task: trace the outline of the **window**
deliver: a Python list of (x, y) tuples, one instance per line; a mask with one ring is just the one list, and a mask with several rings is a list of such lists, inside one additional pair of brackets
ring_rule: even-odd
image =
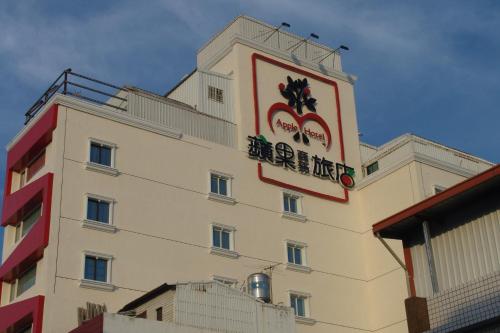
[(375, 162), (367, 166), (366, 169), (367, 175), (369, 175), (375, 172), (380, 169), (379, 168), (378, 161)]
[(211, 248), (210, 253), (216, 254), (232, 258), (238, 258), (238, 253), (234, 251), (234, 237), (235, 229), (234, 227), (213, 223), (215, 224), (211, 224), (211, 234), (212, 244)]
[(38, 206), (38, 207), (34, 209), (23, 218), (23, 220), (16, 225), (15, 236), (15, 241), (16, 243), (30, 231), (33, 226), (38, 220), (41, 215), (41, 206)]
[(80, 287), (95, 289), (106, 291), (112, 291), (115, 289), (111, 282), (111, 264), (114, 256), (88, 251), (83, 251), (83, 267), (82, 278), (80, 281)]
[(105, 258), (102, 258), (90, 255), (85, 255), (84, 279), (89, 280), (107, 283), (108, 281), (108, 263), (109, 259)]
[(211, 176), (211, 193), (220, 194), (218, 195), (228, 196), (228, 178), (223, 176), (212, 173)]
[(290, 305), (293, 309), (294, 310), (294, 314), (298, 317), (309, 317), (309, 313), (308, 306), (309, 306), (308, 301), (309, 296), (305, 294), (292, 292), (291, 294), (290, 292)]
[(89, 197), (87, 200), (87, 220), (95, 221), (97, 222), (109, 224), (110, 222), (110, 202), (107, 200), (100, 199)]
[(10, 298), (11, 302), (15, 297), (17, 297), (21, 295), (28, 290), (35, 284), (36, 278), (36, 264), (23, 273), (16, 281), (11, 284), (11, 289)]
[(286, 212), (297, 214), (299, 213), (298, 208), (298, 203), (299, 197), (296, 196), (288, 193), (284, 193), (283, 196), (283, 210)]
[(224, 102), (223, 91), (223, 90), (212, 86), (208, 86), (208, 98), (217, 102), (222, 103)]
[(161, 307), (156, 309), (156, 320), (159, 321), (163, 321), (163, 308)]
[(111, 167), (112, 165), (112, 147), (104, 144), (95, 142), (91, 142), (90, 153), (90, 162)]
[(44, 150), (28, 164), (27, 168), (26, 177), (26, 181), (28, 181), (44, 166), (45, 162), (45, 150)]
[(19, 188), (22, 188), (28, 181), (32, 179), (35, 174), (45, 165), (45, 150), (44, 150), (40, 153), (28, 163), (27, 167), (19, 171)]
[(209, 176), (209, 188), (208, 199), (218, 201), (229, 204), (235, 204), (235, 200), (232, 196), (232, 176), (228, 174), (223, 173), (216, 171), (210, 171)]
[(288, 263), (289, 263), (297, 265), (303, 265), (303, 257), (304, 247), (293, 243), (287, 243), (287, 255)]
[(230, 242), (231, 236), (232, 231), (227, 229), (221, 228), (223, 227), (214, 226), (212, 231), (213, 235), (213, 246), (219, 248), (230, 250), (231, 248)]

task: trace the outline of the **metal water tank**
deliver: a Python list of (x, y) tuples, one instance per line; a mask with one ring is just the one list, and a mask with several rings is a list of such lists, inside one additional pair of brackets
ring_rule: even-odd
[(267, 303), (271, 302), (270, 278), (267, 274), (261, 273), (256, 273), (249, 276), (247, 280), (247, 286), (249, 294)]

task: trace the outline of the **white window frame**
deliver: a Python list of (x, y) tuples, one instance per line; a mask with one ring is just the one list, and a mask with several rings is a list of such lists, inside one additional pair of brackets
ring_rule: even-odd
[(311, 316), (311, 305), (310, 307), (311, 294), (307, 292), (293, 290), (289, 290), (288, 293), (288, 302), (291, 307), (291, 295), (296, 296), (304, 299), (304, 306), (305, 316), (300, 316), (296, 315), (295, 318), (296, 318), (296, 322), (299, 323), (308, 325), (312, 325), (316, 323), (316, 320), (312, 319)]
[[(24, 228), (24, 217), (19, 223), (12, 227), (14, 228), (13, 233), (13, 244), (16, 245), (20, 243), (29, 233), (29, 232), (22, 236), (22, 228)], [(35, 222), (31, 228), (34, 228), (35, 226), (39, 221), (43, 214), (43, 203), (40, 203), (39, 207), (38, 205), (37, 205), (27, 214), (25, 216), (30, 214), (34, 212), (36, 209), (40, 208), (40, 216), (39, 216), (37, 221)], [(20, 238), (16, 241), (16, 235), (18, 226), (20, 229), (21, 227), (21, 234)]]
[[(117, 201), (112, 198), (90, 193), (86, 193), (84, 196), (84, 206), (82, 222), (82, 227), (112, 233), (116, 232), (117, 228), (114, 224), (114, 207)], [(88, 199), (93, 199), (106, 202), (109, 204), (109, 222), (105, 223), (88, 219), (87, 215), (88, 211)]]
[[(294, 191), (286, 189), (282, 189), (281, 194), (280, 200), (281, 204), (282, 217), (293, 220), (301, 222), (306, 222), (307, 218), (306, 217), (303, 213), (303, 196), (301, 193)], [(296, 199), (297, 211), (297, 213), (289, 212), (291, 211), (286, 211), (285, 208), (284, 201), (285, 195), (293, 197)]]
[[(82, 260), (81, 267), (82, 267), (80, 283), (80, 287), (100, 290), (107, 291), (112, 291), (116, 288), (112, 283), (112, 263), (114, 256), (107, 254), (100, 253), (92, 251), (84, 250), (82, 253)], [(99, 259), (103, 259), (107, 260), (107, 273), (106, 282), (97, 281), (93, 280), (85, 279), (85, 260), (86, 256), (91, 256)]]
[[(309, 273), (311, 272), (311, 268), (308, 266), (307, 253), (307, 244), (303, 242), (292, 240), (287, 239), (284, 241), (285, 247), (285, 255), (286, 269), (292, 270), (300, 272)], [(300, 248), (301, 252), (301, 257), (302, 263), (301, 265), (293, 263), (288, 262), (288, 246), (289, 244), (296, 247)]]
[[(234, 177), (230, 174), (225, 173), (218, 171), (213, 170), (209, 170), (208, 177), (208, 199), (225, 203), (230, 204), (235, 204), (236, 202), (233, 196), (233, 192), (232, 188), (233, 184), (233, 179)], [(222, 195), (211, 191), (211, 179), (212, 175), (220, 178), (224, 178), (226, 181), (227, 191), (227, 195)]]
[[(116, 144), (102, 140), (94, 138), (89, 138), (87, 144), (87, 160), (85, 165), (85, 169), (98, 172), (113, 176), (118, 176), (119, 172), (116, 168), (115, 160), (116, 158), (116, 151), (118, 147)], [(91, 161), (91, 147), (92, 143), (102, 145), (111, 148), (111, 166), (108, 166), (92, 162)]]
[[(209, 228), (210, 234), (210, 253), (223, 256), (230, 258), (238, 258), (239, 256), (238, 252), (235, 249), (235, 236), (236, 228), (233, 226), (224, 225), (219, 223), (211, 223)], [(220, 228), (224, 230), (229, 231), (229, 238), (230, 236), (229, 242), (230, 248), (226, 249), (219, 247), (214, 247), (213, 230), (214, 226), (216, 228)]]

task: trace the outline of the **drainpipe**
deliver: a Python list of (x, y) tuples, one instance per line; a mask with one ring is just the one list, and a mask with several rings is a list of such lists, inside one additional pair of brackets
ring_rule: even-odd
[(403, 261), (401, 260), (391, 247), (387, 244), (385, 240), (381, 237), (379, 232), (378, 231), (375, 235), (384, 246), (398, 263), (403, 269), (405, 271), (407, 288), (408, 296), (411, 297), (410, 278), (410, 276), (407, 268)]

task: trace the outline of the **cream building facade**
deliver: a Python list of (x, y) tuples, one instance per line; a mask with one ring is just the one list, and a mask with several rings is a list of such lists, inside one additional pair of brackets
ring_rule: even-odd
[[(273, 303), (289, 304), (292, 298), (297, 313), (297, 332), (407, 332), (403, 301), (408, 295), (404, 271), (371, 232), (371, 225), (443, 189), (489, 168), (492, 163), (413, 135), (404, 135), (378, 148), (359, 142), (354, 93), (355, 77), (342, 71), (339, 53), (246, 16), (238, 17), (197, 52), (197, 69), (164, 97), (127, 86), (103, 105), (66, 93), (52, 95), (8, 146), (7, 178), (2, 223), (5, 227), (3, 263), (0, 272), (2, 282), (0, 332), (13, 327), (20, 330), (31, 327), (34, 332), (67, 332), (77, 325), (77, 308), (88, 302), (105, 303), (111, 312), (165, 282), (216, 279), (239, 286), (249, 275), (271, 268)], [(295, 105), (291, 106), (288, 76), (300, 85), (306, 77), (308, 83), (297, 90)], [(31, 212), (41, 206), (36, 222), (22, 234)], [(400, 257), (404, 255), (400, 241), (388, 243)], [(294, 168), (279, 159), (289, 154), (292, 148)], [(355, 186), (342, 182), (341, 173), (353, 177)], [(271, 147), (272, 155), (248, 156)], [(308, 161), (309, 174), (300, 171), (299, 164)], [(316, 110), (312, 112), (306, 104), (311, 102)], [(304, 103), (300, 114), (297, 101)], [(260, 151), (250, 149), (256, 143)]]

